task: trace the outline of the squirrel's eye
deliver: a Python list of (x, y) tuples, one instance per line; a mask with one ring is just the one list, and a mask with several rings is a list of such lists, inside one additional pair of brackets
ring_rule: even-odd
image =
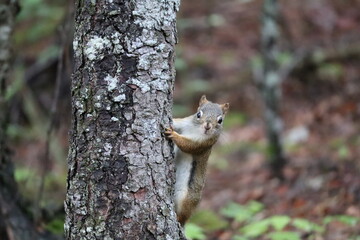
[(201, 117), (203, 114), (202, 110), (201, 112), (200, 110), (197, 114), (197, 117), (198, 119), (201, 118)]
[(217, 120), (219, 125), (220, 124), (223, 122), (223, 119), (220, 115)]

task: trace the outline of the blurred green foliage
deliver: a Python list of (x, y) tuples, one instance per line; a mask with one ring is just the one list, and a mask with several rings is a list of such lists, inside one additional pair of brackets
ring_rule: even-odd
[[(39, 203), (42, 210), (40, 211), (45, 211), (48, 216), (45, 222), (45, 229), (59, 235), (63, 233), (64, 215), (63, 211), (64, 191), (64, 187), (66, 184), (66, 172), (56, 171), (47, 174), (44, 185), (44, 191), (42, 201)], [(33, 168), (27, 167), (22, 167), (18, 166), (15, 170), (15, 180), (17, 181), (19, 189), (27, 201), (31, 203), (25, 207), (28, 212), (33, 212), (33, 205), (36, 200), (38, 200), (38, 191), (40, 184), (41, 176), (37, 170)]]
[(230, 203), (221, 210), (221, 214), (227, 217), (232, 218), (237, 221), (240, 222), (246, 221), (248, 220), (263, 209), (263, 205), (261, 203), (253, 201), (250, 201), (248, 204), (244, 205), (240, 205), (236, 203)]
[(218, 230), (228, 227), (228, 222), (223, 219), (212, 211), (206, 210), (199, 210), (191, 217), (190, 221), (195, 223), (204, 229), (205, 229), (212, 232)]
[(330, 147), (335, 150), (339, 159), (344, 160), (348, 159), (350, 155), (350, 151), (349, 147), (351, 144), (346, 139), (340, 138), (334, 138), (330, 143)]
[(318, 69), (317, 72), (320, 78), (326, 80), (331, 80), (335, 81), (340, 79), (343, 75), (344, 74), (344, 70), (342, 65), (337, 63), (324, 63), (320, 64)]
[(58, 235), (62, 235), (64, 230), (64, 220), (62, 219), (56, 218), (51, 221), (45, 226), (45, 229), (53, 233)]
[(224, 122), (224, 126), (225, 130), (232, 128), (239, 127), (240, 127), (246, 123), (247, 122), (247, 118), (245, 114), (241, 112), (234, 111), (230, 111), (226, 116), (226, 120)]
[(13, 81), (11, 81), (6, 89), (5, 98), (6, 101), (10, 101), (24, 86), (24, 77), (25, 67), (21, 64), (19, 64), (16, 69), (16, 70), (13, 75)]
[(282, 51), (277, 55), (277, 59), (276, 59), (280, 66), (287, 66), (293, 62), (294, 61), (294, 57), (296, 57), (290, 52), (286, 51)]
[(62, 21), (64, 17), (66, 8), (64, 7), (66, 2), (58, 0), (21, 0), (20, 2), (21, 10), (17, 18), (18, 23), (18, 27), (14, 35), (15, 41), (17, 45), (24, 44), (29, 44), (34, 43), (38, 41), (44, 37), (52, 35)]
[(359, 222), (360, 224), (360, 219), (356, 217), (347, 215), (337, 215), (335, 216), (328, 216), (324, 218), (323, 223), (326, 224), (336, 221), (336, 222), (340, 222), (350, 226), (356, 226)]
[(44, 63), (48, 61), (48, 60), (52, 58), (56, 58), (59, 55), (60, 49), (58, 45), (50, 45), (43, 50), (44, 51), (39, 52), (38, 61), (38, 63)]
[(28, 168), (21, 168), (19, 167), (15, 169), (14, 175), (16, 182), (21, 183), (23, 183), (27, 181), (34, 173), (32, 169)]
[(174, 102), (173, 107), (173, 117), (176, 118), (181, 118), (189, 115), (192, 114), (189, 107), (179, 104), (175, 104)]
[(200, 93), (202, 94), (208, 92), (210, 92), (209, 91), (211, 87), (207, 80), (201, 79), (192, 79), (194, 80), (184, 82), (183, 85), (183, 89), (185, 96), (183, 97), (189, 97), (195, 95), (196, 93)]
[[(267, 210), (262, 203), (255, 201), (251, 201), (243, 205), (233, 202), (229, 203), (220, 209), (220, 216), (210, 210), (202, 210), (196, 213), (185, 226), (186, 236), (190, 239), (206, 239), (206, 234), (219, 230), (228, 230), (231, 225), (237, 227), (234, 230), (232, 239), (237, 240), (253, 240), (257, 239), (282, 240), (300, 240), (304, 234), (314, 236), (324, 236), (328, 225), (333, 222), (338, 222), (353, 227), (360, 223), (360, 218), (347, 215), (326, 216), (321, 220), (319, 224), (304, 218), (295, 218), (285, 215), (271, 215), (265, 218)], [(352, 239), (358, 239), (360, 236), (353, 236)], [(225, 219), (221, 217), (223, 215)]]
[(286, 231), (283, 231), (279, 232), (273, 232), (268, 235), (269, 239), (274, 240), (301, 240), (301, 238), (300, 234), (296, 232)]
[(271, 223), (273, 227), (276, 231), (281, 231), (291, 220), (291, 218), (287, 216), (279, 215), (275, 215), (271, 217), (270, 216), (269, 220)]
[(202, 228), (197, 225), (192, 223), (187, 223), (185, 229), (185, 234), (186, 238), (191, 239), (196, 239), (201, 240), (206, 239), (206, 234), (205, 236), (204, 232), (203, 228)]
[(226, 19), (220, 14), (211, 14), (209, 15), (207, 20), (210, 26), (215, 27), (219, 27), (224, 25), (225, 23), (226, 25)]
[[(64, 187), (66, 183), (66, 176), (65, 172), (58, 171), (60, 172), (53, 172), (49, 173), (45, 179), (45, 192), (44, 190), (45, 195), (43, 201), (43, 205), (45, 208), (54, 206), (60, 208), (63, 203)], [(15, 169), (14, 177), (15, 175), (15, 179), (19, 184), (20, 191), (25, 195), (25, 199), (34, 201), (36, 198), (38, 187), (40, 184), (41, 178), (39, 173), (37, 169), (26, 167), (20, 167), (20, 166)], [(57, 195), (59, 197), (53, 197)]]

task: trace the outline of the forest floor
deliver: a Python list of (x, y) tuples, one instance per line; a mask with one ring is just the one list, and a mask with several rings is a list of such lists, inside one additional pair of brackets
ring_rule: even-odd
[[(275, 215), (284, 215), (293, 218), (302, 218), (321, 225), (326, 217), (342, 215), (360, 217), (360, 166), (358, 160), (334, 160), (327, 158), (310, 158), (305, 160), (293, 154), (289, 158), (289, 162), (284, 171), (285, 180), (281, 181), (273, 177), (267, 165), (264, 154), (252, 152), (243, 149), (231, 154), (226, 166), (221, 170), (214, 166), (216, 160), (212, 159), (213, 166), (209, 172), (202, 202), (200, 206), (200, 210), (209, 209), (220, 215), (221, 210), (230, 202), (245, 204), (252, 200), (264, 203), (264, 209), (261, 213), (261, 219)], [(305, 231), (301, 239), (333, 240), (350, 239), (359, 239), (360, 231), (359, 221), (352, 226), (338, 220), (326, 226), (325, 231), (320, 234), (312, 235)], [(234, 234), (239, 234), (242, 225), (231, 219), (230, 228), (213, 232), (205, 239), (233, 239)], [(254, 131), (253, 127), (244, 127), (241, 131)], [(252, 239), (269, 239), (267, 238), (257, 237)]]

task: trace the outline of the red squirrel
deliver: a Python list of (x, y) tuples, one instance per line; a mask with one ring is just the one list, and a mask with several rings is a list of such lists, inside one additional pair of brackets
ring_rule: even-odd
[(224, 118), (229, 108), (229, 103), (221, 104), (213, 103), (207, 100), (205, 95), (201, 97), (197, 113), (184, 118), (177, 118), (173, 119), (173, 128), (166, 128), (165, 135), (175, 143), (176, 178), (175, 187), (175, 210), (177, 214), (177, 218), (181, 225), (183, 226), (199, 203), (201, 198), (203, 188), (205, 183), (205, 179), (207, 164), (211, 151), (213, 145), (217, 142), (223, 127)]

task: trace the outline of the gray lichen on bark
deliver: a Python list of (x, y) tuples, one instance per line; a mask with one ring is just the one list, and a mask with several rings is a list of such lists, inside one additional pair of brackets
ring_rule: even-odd
[(72, 85), (73, 123), (69, 156), (68, 190), (65, 205), (67, 215), (65, 225), (66, 239), (182, 239), (183, 237), (174, 213), (172, 199), (173, 173), (172, 152), (168, 143), (161, 134), (163, 125), (168, 125), (171, 118), (172, 91), (175, 74), (173, 58), (176, 39), (175, 17), (179, 6), (179, 0), (148, 0), (130, 1), (112, 0), (90, 1), (77, 1), (76, 30), (73, 43), (75, 55), (75, 68)]

